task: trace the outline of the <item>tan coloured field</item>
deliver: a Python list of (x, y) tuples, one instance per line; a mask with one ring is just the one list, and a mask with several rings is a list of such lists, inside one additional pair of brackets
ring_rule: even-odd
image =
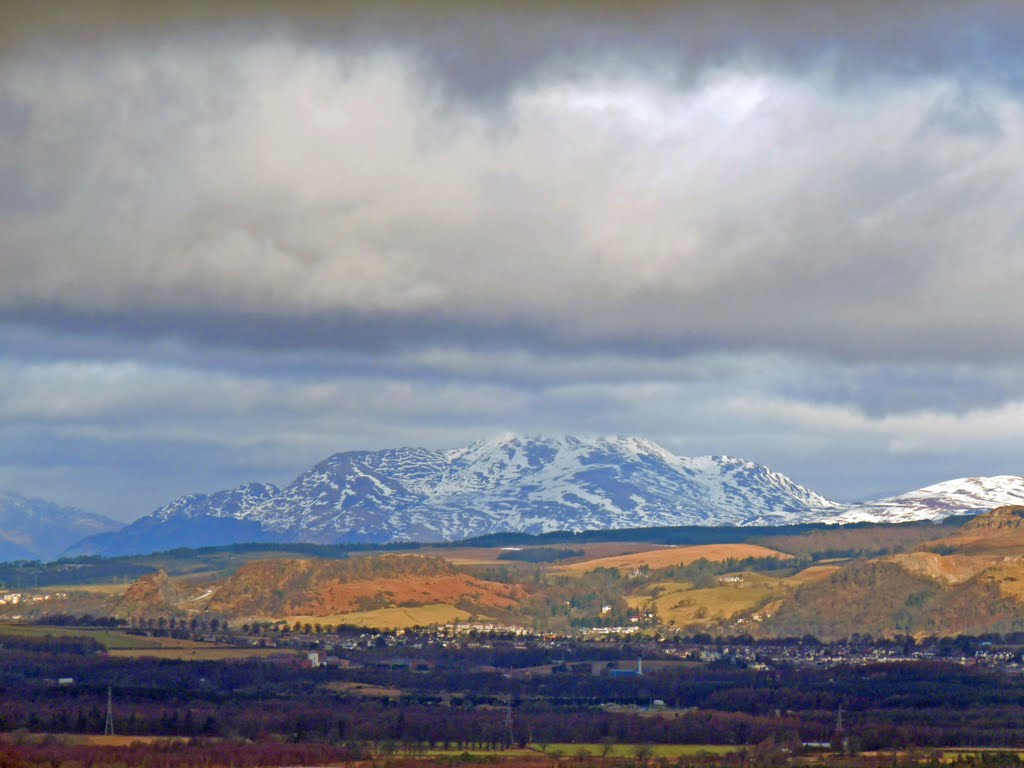
[(623, 571), (629, 571), (645, 566), (653, 570), (689, 564), (701, 559), (716, 562), (733, 559), (758, 558), (771, 558), (792, 559), (791, 555), (757, 545), (745, 544), (713, 544), (684, 547), (669, 547), (632, 554), (600, 558), (562, 566), (557, 566), (555, 570), (580, 573), (588, 572), (600, 568), (613, 568)]
[(286, 619), (291, 623), (296, 622), (314, 624), (341, 624), (380, 629), (407, 629), (413, 627), (452, 623), (472, 619), (471, 614), (451, 604), (442, 603), (408, 607), (391, 607), (365, 611), (356, 611), (316, 617), (310, 616), (290, 616)]
[(815, 565), (807, 568), (795, 574), (787, 579), (788, 582), (798, 585), (822, 580), (830, 576), (841, 569), (835, 565)]

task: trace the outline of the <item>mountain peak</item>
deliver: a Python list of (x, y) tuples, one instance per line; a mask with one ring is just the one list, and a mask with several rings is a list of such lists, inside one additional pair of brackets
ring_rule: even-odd
[[(502, 531), (539, 532), (683, 525), (767, 524), (793, 522), (837, 508), (835, 503), (766, 468), (746, 461), (679, 457), (649, 439), (634, 436), (526, 435), (504, 432), (449, 451), (409, 448), (334, 453), (281, 489), (259, 483), (213, 494), (196, 494), (176, 500), (130, 526), (122, 538), (136, 546), (161, 526), (174, 526), (178, 537), (216, 521), (221, 536), (247, 535), (284, 541), (363, 542), (455, 540)], [(85, 542), (79, 553), (92, 552), (94, 543)], [(118, 546), (107, 541), (101, 551)], [(232, 522), (256, 528), (231, 527)]]

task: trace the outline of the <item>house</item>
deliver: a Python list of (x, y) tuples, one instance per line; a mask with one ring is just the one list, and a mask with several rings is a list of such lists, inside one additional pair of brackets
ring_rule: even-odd
[(638, 658), (636, 669), (610, 669), (608, 673), (610, 677), (634, 677), (643, 676), (642, 665), (642, 658)]

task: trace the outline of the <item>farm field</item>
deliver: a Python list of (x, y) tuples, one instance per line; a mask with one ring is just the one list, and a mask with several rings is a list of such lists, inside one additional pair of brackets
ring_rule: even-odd
[(166, 638), (156, 638), (129, 634), (122, 631), (92, 628), (64, 627), (6, 623), (0, 625), (0, 635), (35, 638), (86, 637), (93, 639), (109, 651), (115, 650), (154, 649), (171, 647), (180, 644), (205, 645), (191, 641)]
[(174, 660), (194, 660), (199, 661), (258, 658), (279, 654), (290, 654), (294, 652), (269, 648), (245, 648), (167, 637), (150, 637), (112, 630), (76, 627), (60, 627), (18, 624), (0, 624), (0, 636), (10, 636), (24, 638), (36, 638), (83, 637), (93, 639), (107, 650), (108, 656), (123, 658), (154, 658)]
[(286, 617), (289, 623), (312, 624), (343, 624), (370, 628), (393, 629), (407, 629), (412, 627), (451, 623), (470, 619), (473, 615), (451, 604), (440, 603), (419, 606), (397, 607), (388, 607), (365, 611), (357, 611), (321, 616), (299, 615)]
[(666, 547), (638, 553), (605, 557), (557, 567), (553, 570), (582, 573), (601, 568), (613, 568), (622, 571), (627, 571), (646, 566), (653, 570), (691, 564), (702, 559), (714, 562), (752, 558), (768, 558), (791, 559), (792, 555), (759, 545), (727, 543), (692, 546)]

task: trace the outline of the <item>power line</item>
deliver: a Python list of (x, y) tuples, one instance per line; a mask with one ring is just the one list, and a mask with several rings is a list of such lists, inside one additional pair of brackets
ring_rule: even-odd
[(509, 694), (506, 698), (505, 727), (505, 734), (506, 748), (511, 748), (514, 743), (513, 724), (511, 706), (511, 695)]
[(110, 686), (108, 686), (107, 708), (106, 719), (104, 729), (104, 735), (114, 736), (113, 714), (112, 705), (112, 691)]

